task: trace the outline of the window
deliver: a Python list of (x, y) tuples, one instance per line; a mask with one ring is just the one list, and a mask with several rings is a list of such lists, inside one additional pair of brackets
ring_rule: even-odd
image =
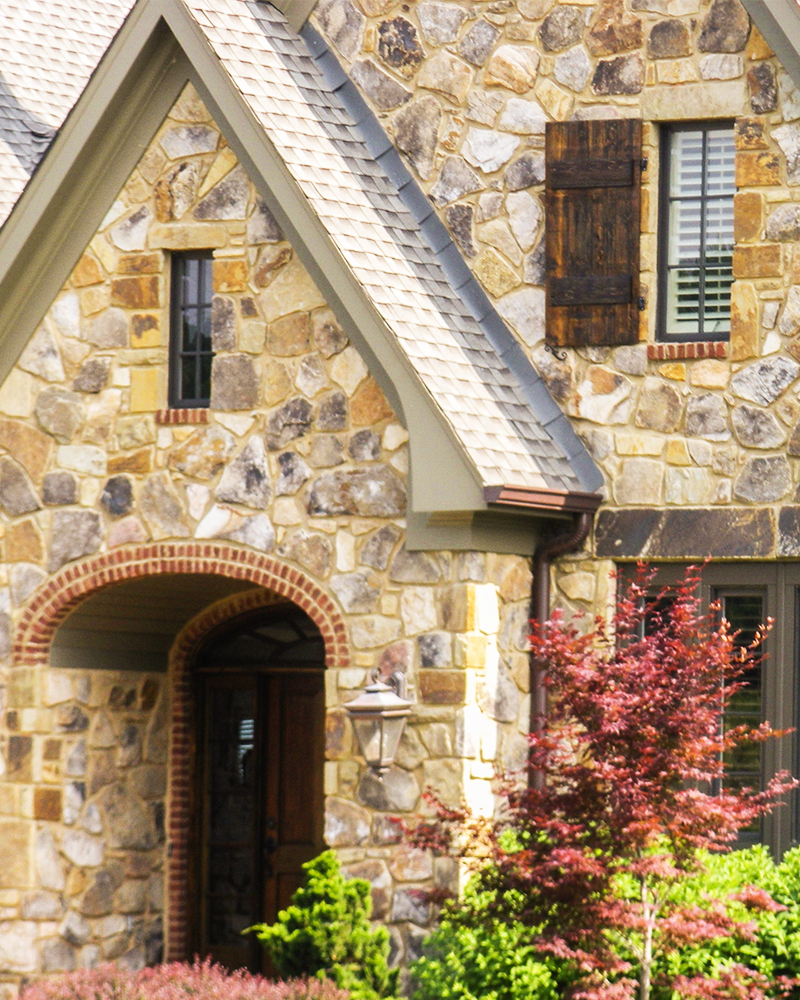
[[(741, 634), (740, 643), (751, 644), (756, 627), (773, 617), (775, 623), (764, 644), (763, 659), (756, 661), (746, 675), (748, 686), (736, 695), (729, 707), (722, 725), (729, 727), (744, 724), (755, 726), (766, 720), (776, 729), (797, 729), (800, 725), (800, 564), (786, 563), (758, 564), (711, 563), (703, 570), (700, 594), (704, 610), (713, 602), (719, 602), (723, 614)], [(800, 734), (796, 732), (764, 744), (741, 745), (728, 760), (727, 782), (732, 785), (756, 787), (763, 786), (770, 775), (784, 769), (800, 775)], [(739, 835), (742, 845), (762, 841), (778, 855), (800, 842), (800, 794), (794, 792), (788, 802), (788, 808), (780, 808)], [(659, 568), (653, 588), (668, 586), (682, 578), (685, 567), (671, 564)], [(623, 568), (623, 583), (636, 573), (632, 567)]]
[(676, 341), (728, 339), (730, 334), (730, 287), (732, 282), (733, 228), (733, 198), (735, 191), (735, 151), (732, 124), (709, 123), (665, 126), (662, 135), (661, 166), (661, 198), (659, 232), (659, 339)]
[(211, 389), (211, 369), (213, 357), (211, 334), (211, 315), (213, 291), (212, 280), (212, 256), (208, 250), (173, 254), (171, 278), (171, 313), (169, 391), (169, 406), (174, 407), (205, 407), (209, 405)]

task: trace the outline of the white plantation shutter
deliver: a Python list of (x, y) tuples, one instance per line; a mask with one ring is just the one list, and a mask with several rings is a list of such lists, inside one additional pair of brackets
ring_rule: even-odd
[(732, 280), (733, 228), (733, 198), (735, 188), (733, 128), (699, 127), (688, 129), (676, 129), (670, 132), (668, 190), (668, 235), (666, 261), (666, 305), (662, 332), (665, 337), (721, 339), (730, 332), (730, 287)]

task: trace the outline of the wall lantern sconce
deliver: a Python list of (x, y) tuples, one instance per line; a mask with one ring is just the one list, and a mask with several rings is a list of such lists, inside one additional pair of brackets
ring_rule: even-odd
[(345, 705), (355, 731), (360, 751), (371, 771), (380, 779), (390, 768), (411, 709), (411, 702), (405, 698), (406, 682), (404, 673), (397, 671), (385, 682), (373, 674), (372, 680), (357, 698)]

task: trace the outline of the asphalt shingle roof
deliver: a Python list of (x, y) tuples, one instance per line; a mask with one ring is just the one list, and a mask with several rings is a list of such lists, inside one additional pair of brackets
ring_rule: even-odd
[[(485, 485), (513, 484), (569, 490), (584, 489), (570, 461), (523, 393), (519, 372), (511, 371), (451, 284), (436, 253), (429, 247), (394, 184), (369, 150), (351, 115), (325, 80), (302, 38), (289, 27), (283, 15), (269, 4), (245, 0), (173, 0), (185, 6), (203, 30), (211, 48), (278, 151), (339, 252), (401, 346), (428, 392), (465, 448)], [(56, 128), (62, 123), (133, 4), (130, 0), (63, 0), (43, 4), (38, 0), (3, 0), (0, 17), (0, 222), (7, 217)], [(537, 379), (531, 368), (523, 377)], [(553, 420), (551, 400), (547, 418)]]

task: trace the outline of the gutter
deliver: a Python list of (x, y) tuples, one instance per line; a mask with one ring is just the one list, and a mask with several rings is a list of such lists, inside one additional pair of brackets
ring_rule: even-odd
[[(578, 550), (587, 537), (592, 526), (594, 509), (576, 513), (571, 530), (541, 542), (537, 545), (532, 562), (532, 579), (530, 609), (530, 621), (543, 625), (550, 617), (550, 568), (552, 560), (561, 555)], [(545, 680), (546, 665), (531, 652), (529, 665), (530, 673), (530, 713), (529, 732), (542, 732), (547, 710), (547, 692)], [(544, 787), (544, 772), (529, 767), (528, 779), (529, 787), (540, 789)]]

